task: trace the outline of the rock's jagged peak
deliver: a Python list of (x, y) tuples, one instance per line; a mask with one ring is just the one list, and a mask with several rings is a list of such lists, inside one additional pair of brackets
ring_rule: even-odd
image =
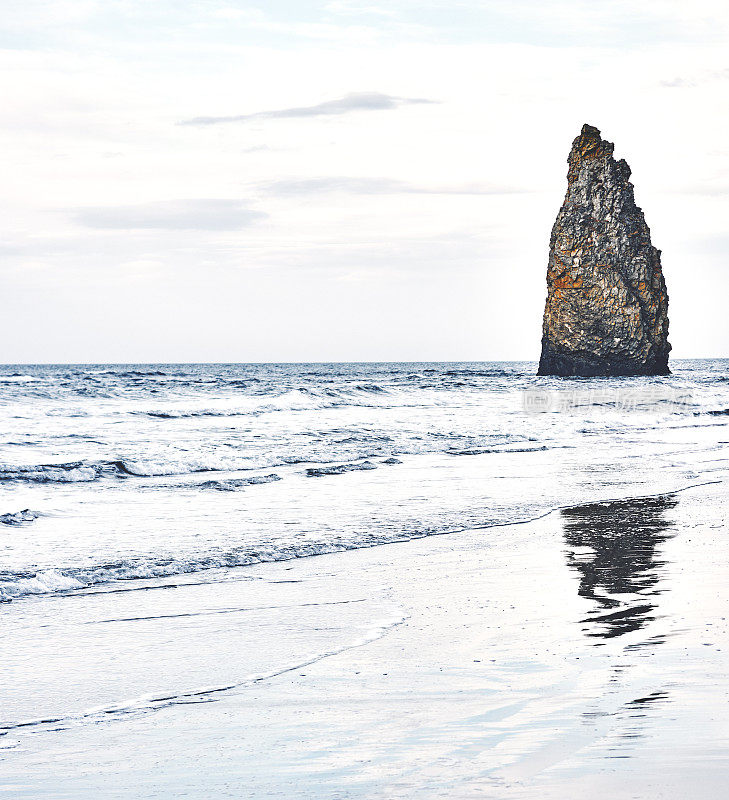
[(602, 139), (600, 130), (586, 123), (582, 127), (580, 135), (574, 140), (570, 157), (570, 161), (574, 158), (597, 158), (607, 156), (611, 156), (614, 150), (614, 144)]
[(602, 139), (600, 129), (585, 123), (582, 127), (580, 134), (574, 139), (568, 158), (568, 198), (571, 192), (573, 185), (578, 184), (583, 188), (586, 183), (593, 182), (596, 174), (600, 173), (601, 181), (619, 189), (628, 188), (632, 191), (632, 184), (628, 183), (631, 175), (631, 169), (624, 159), (617, 160), (613, 159), (614, 143)]

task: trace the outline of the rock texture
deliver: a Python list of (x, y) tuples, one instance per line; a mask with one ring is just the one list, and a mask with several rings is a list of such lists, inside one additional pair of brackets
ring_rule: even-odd
[(599, 130), (586, 124), (574, 142), (568, 160), (568, 189), (551, 234), (547, 277), (548, 291), (543, 323), (542, 350), (538, 375), (587, 376), (653, 375), (668, 374), (668, 297), (660, 263), (660, 251), (653, 247), (642, 211), (635, 203), (628, 163), (613, 158), (613, 144), (602, 139)]

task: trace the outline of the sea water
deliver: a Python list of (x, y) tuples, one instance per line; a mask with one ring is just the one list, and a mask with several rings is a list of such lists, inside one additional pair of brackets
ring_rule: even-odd
[(671, 491), (727, 473), (729, 362), (721, 360), (674, 361), (672, 377), (599, 379), (537, 378), (534, 363), (165, 364), (145, 365), (11, 365), (0, 369), (0, 600), (17, 602), (30, 595), (63, 595), (108, 582), (195, 573), (205, 576), (263, 561), (283, 560), (480, 527), (486, 536), (499, 536), (496, 526), (532, 519), (560, 506)]

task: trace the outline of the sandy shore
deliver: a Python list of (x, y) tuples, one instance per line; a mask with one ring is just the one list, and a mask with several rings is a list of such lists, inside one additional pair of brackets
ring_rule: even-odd
[[(729, 774), (729, 666), (726, 517), (728, 487), (721, 482), (662, 497), (565, 509), (533, 522), (231, 571), (185, 579), (122, 584), (57, 599), (29, 599), (8, 609), (0, 679), (11, 702), (1, 709), (6, 731), (0, 738), (0, 796), (10, 798), (481, 798), (723, 798)], [(49, 631), (43, 611), (45, 602), (65, 603), (62, 619)]]

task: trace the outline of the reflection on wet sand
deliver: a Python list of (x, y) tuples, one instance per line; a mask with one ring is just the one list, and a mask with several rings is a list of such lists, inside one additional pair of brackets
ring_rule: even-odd
[(566, 554), (567, 564), (580, 575), (579, 595), (595, 602), (595, 609), (583, 621), (586, 635), (606, 640), (636, 631), (655, 618), (657, 585), (664, 563), (656, 553), (659, 544), (675, 535), (672, 520), (665, 515), (679, 502), (673, 494), (659, 497), (635, 499), (586, 505), (563, 510), (564, 534), (569, 549)]
[[(578, 594), (594, 603), (593, 609), (581, 622), (585, 635), (596, 639), (595, 644), (604, 645), (610, 640), (640, 631), (658, 618), (656, 599), (662, 590), (658, 585), (666, 562), (660, 557), (660, 545), (677, 533), (670, 512), (679, 502), (675, 495), (660, 496), (580, 506), (562, 511), (565, 539), (568, 547), (566, 557), (568, 566), (579, 574)], [(646, 652), (665, 641), (667, 632), (653, 629), (643, 638), (629, 637), (610, 669), (611, 673), (606, 694), (582, 714), (586, 724), (593, 726), (595, 719), (608, 717), (615, 721), (607, 746), (608, 758), (632, 758), (637, 741), (647, 736), (649, 718), (654, 715), (654, 708), (670, 700), (665, 686), (643, 687), (643, 692), (612, 707), (611, 697), (624, 697), (632, 682), (627, 676), (636, 664), (627, 654), (634, 651)]]

